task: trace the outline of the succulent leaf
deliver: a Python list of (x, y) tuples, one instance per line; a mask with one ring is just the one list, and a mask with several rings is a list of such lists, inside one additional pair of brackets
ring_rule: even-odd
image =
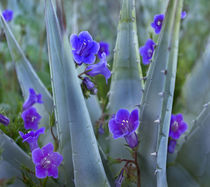
[[(57, 129), (60, 142), (60, 146), (64, 159), (64, 163), (65, 171), (68, 176), (65, 177), (71, 185), (73, 175), (71, 173), (72, 166), (70, 162), (73, 161), (74, 173), (74, 182), (76, 186), (109, 186), (99, 153), (96, 140), (86, 105), (84, 97), (83, 97), (73, 59), (71, 53), (71, 48), (69, 44), (68, 37), (64, 34), (62, 37), (54, 6), (51, 0), (46, 0), (46, 8), (45, 13), (49, 54), (50, 60), (50, 67), (52, 79), (53, 95), (55, 106), (55, 114), (57, 121)], [(72, 160), (71, 157), (71, 151), (72, 149)]]

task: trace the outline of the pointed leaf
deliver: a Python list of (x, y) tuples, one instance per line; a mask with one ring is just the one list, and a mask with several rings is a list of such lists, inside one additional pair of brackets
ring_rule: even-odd
[[(145, 85), (145, 89), (141, 104), (140, 118), (141, 122), (139, 130), (139, 136), (140, 142), (139, 151), (140, 155), (141, 183), (143, 185), (154, 186), (158, 185), (167, 186), (166, 178), (165, 173), (167, 140), (169, 124), (168, 121), (170, 117), (172, 101), (172, 96), (174, 89), (175, 76), (177, 56), (177, 42), (178, 38), (179, 26), (178, 14), (180, 15), (182, 0), (175, 0), (177, 1), (170, 0), (166, 12), (162, 30), (159, 39), (157, 48), (154, 56), (154, 60), (150, 65)], [(162, 118), (161, 113), (163, 105), (163, 99), (166, 99), (164, 104), (165, 110), (163, 107)], [(150, 155), (150, 154), (156, 152), (158, 157)], [(165, 112), (166, 107), (170, 111)], [(169, 75), (165, 73), (169, 71)], [(158, 149), (160, 151), (157, 153)], [(159, 181), (159, 176), (161, 178)]]
[(66, 35), (62, 36), (57, 17), (56, 16), (54, 7), (51, 0), (46, 0), (46, 11), (45, 13), (49, 54), (50, 60), (50, 67), (52, 79), (53, 95), (55, 106), (55, 110), (56, 118), (58, 122), (57, 127), (60, 142), (60, 146), (64, 159), (65, 172), (68, 183), (71, 183), (71, 177), (73, 177), (71, 173), (71, 148), (72, 150), (72, 157), (74, 168), (74, 182), (76, 186), (109, 186), (104, 170), (97, 145), (89, 115), (80, 86), (72, 56), (71, 55), (71, 50), (68, 39)]

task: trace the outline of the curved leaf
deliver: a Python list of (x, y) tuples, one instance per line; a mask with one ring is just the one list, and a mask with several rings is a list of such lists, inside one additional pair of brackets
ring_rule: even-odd
[(100, 156), (92, 126), (83, 95), (81, 90), (74, 63), (71, 54), (71, 50), (68, 39), (66, 35), (62, 36), (59, 26), (58, 20), (56, 16), (54, 7), (51, 0), (46, 0), (46, 11), (45, 13), (48, 43), (48, 47), (50, 60), (50, 67), (52, 79), (53, 95), (55, 106), (55, 113), (57, 121), (57, 129), (60, 142), (60, 146), (64, 159), (64, 163), (66, 179), (70, 185), (72, 176), (71, 171), (72, 167), (71, 164), (71, 148), (72, 150), (72, 157), (74, 169), (74, 182), (76, 186), (109, 186)]

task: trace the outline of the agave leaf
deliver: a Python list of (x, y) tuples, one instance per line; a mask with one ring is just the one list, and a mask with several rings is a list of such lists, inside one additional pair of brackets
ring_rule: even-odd
[(209, 145), (210, 139), (210, 127), (209, 123), (210, 117), (210, 103), (208, 103), (204, 108), (197, 118), (194, 121), (193, 127), (190, 133), (185, 137), (185, 141), (178, 153), (177, 155), (176, 162), (182, 166), (194, 179), (198, 183), (202, 186), (209, 186), (210, 182), (210, 173), (209, 169), (210, 163), (210, 149)]
[(179, 40), (180, 18), (183, 2), (183, 0), (178, 0), (177, 3), (176, 8), (177, 6), (172, 34), (173, 36), (170, 45), (171, 51), (169, 55), (168, 63), (167, 68), (167, 73), (166, 80), (163, 91), (165, 93), (163, 102), (162, 107), (160, 122), (160, 129), (158, 138), (157, 153), (157, 164), (156, 168), (160, 170), (157, 174), (157, 186), (161, 187), (166, 186), (167, 186), (166, 173), (167, 147), (168, 149), (168, 138), (172, 108), (174, 91), (175, 86), (176, 72), (177, 66), (178, 48)]
[(88, 109), (89, 115), (90, 115), (91, 121), (93, 125), (93, 128), (94, 126), (101, 116), (102, 115), (102, 111), (100, 107), (99, 102), (97, 97), (93, 95), (91, 95), (88, 99), (84, 100), (86, 101), (86, 105)]
[(167, 169), (167, 177), (168, 185), (171, 187), (200, 187), (200, 186), (193, 178), (189, 173), (189, 172), (184, 169), (181, 165), (177, 164), (173, 166), (169, 166)]
[[(143, 83), (141, 79), (142, 75), (140, 65), (140, 60), (138, 42), (136, 29), (135, 0), (122, 0), (122, 8), (120, 14), (120, 18), (118, 28), (117, 39), (115, 48), (111, 84), (109, 99), (108, 110), (110, 114), (116, 113), (120, 108), (125, 108), (131, 111), (138, 105), (141, 99), (142, 93)], [(128, 150), (126, 150), (124, 146), (125, 142), (124, 139), (115, 140), (110, 136), (110, 156), (114, 158), (130, 158), (130, 154)], [(113, 169), (114, 173), (119, 172), (120, 168), (116, 165), (114, 166), (117, 170)]]
[(196, 117), (201, 110), (204, 104), (210, 100), (210, 87), (209, 83), (210, 79), (209, 73), (210, 75), (210, 64), (209, 62), (210, 56), (209, 52), (210, 48), (210, 38), (209, 38), (204, 52), (202, 56), (198, 61), (190, 74), (187, 78), (187, 79), (183, 88), (183, 95), (185, 103), (186, 110), (191, 113)]
[[(74, 171), (74, 182), (76, 186), (109, 186), (104, 170), (97, 145), (89, 115), (80, 86), (72, 56), (71, 55), (71, 48), (68, 41), (68, 37), (66, 35), (62, 36), (54, 6), (51, 0), (46, 0), (46, 9), (45, 13), (49, 54), (50, 62), (50, 67), (52, 79), (53, 95), (55, 106), (55, 114), (57, 121), (57, 129), (60, 142), (60, 146), (64, 159), (64, 165), (67, 183), (71, 185), (71, 177), (73, 177), (71, 170), (72, 169), (71, 162), (73, 159)], [(71, 158), (71, 149), (72, 150), (72, 160)]]
[[(0, 143), (1, 155), (0, 155), (2, 159), (1, 162), (1, 167), (3, 167), (2, 164), (2, 160), (7, 162), (14, 168), (10, 171), (14, 172), (14, 174), (18, 176), (24, 167), (29, 168), (27, 169), (33, 170), (34, 168), (34, 166), (30, 157), (14, 142), (13, 139), (10, 138), (6, 135), (0, 130)], [(36, 178), (31, 175), (32, 180), (34, 180), (34, 182), (38, 182), (38, 180)], [(12, 174), (11, 172), (10, 174)]]
[[(140, 143), (139, 150), (140, 156), (141, 182), (142, 186), (154, 186), (158, 185), (167, 186), (165, 171), (167, 146), (169, 123), (171, 113), (172, 97), (174, 89), (177, 55), (179, 26), (179, 22), (178, 17), (180, 14), (182, 4), (182, 0), (177, 0), (175, 1), (171, 0), (169, 1), (161, 34), (159, 38), (158, 45), (154, 56), (154, 60), (150, 65), (145, 86), (145, 91), (142, 100), (141, 104), (140, 117), (141, 122), (139, 130), (139, 135)], [(151, 153), (157, 153), (157, 157), (151, 155)], [(163, 99), (165, 99), (164, 106), (163, 105)], [(169, 71), (169, 75), (167, 74)]]
[[(32, 66), (24, 54), (21, 48), (15, 38), (8, 25), (4, 19), (1, 14), (1, 21), (4, 31), (6, 35), (8, 45), (12, 59), (15, 64), (15, 66), (19, 83), (21, 87), (22, 92), (25, 99), (28, 97), (29, 92), (29, 88), (33, 88), (37, 93), (41, 93), (44, 104), (39, 104), (35, 105), (38, 111), (42, 116), (41, 124), (48, 128), (49, 120), (49, 115), (52, 113), (53, 109), (53, 102), (52, 98), (50, 94), (42, 82), (39, 78)], [(46, 140), (51, 140), (50, 137)]]

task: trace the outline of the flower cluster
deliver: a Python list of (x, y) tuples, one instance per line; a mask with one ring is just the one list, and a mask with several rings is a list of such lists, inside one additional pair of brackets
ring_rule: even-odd
[(112, 134), (113, 134), (113, 138), (118, 139), (116, 138), (124, 137), (126, 141), (131, 148), (135, 148), (138, 144), (138, 138), (136, 133), (135, 132), (139, 125), (139, 113), (137, 109), (133, 110), (130, 115), (129, 110), (124, 109), (120, 109), (116, 114), (117, 115), (113, 115), (109, 122), (109, 129)]
[(62, 155), (56, 152), (53, 152), (53, 147), (52, 143), (46, 144), (43, 148), (39, 148), (38, 141), (40, 134), (44, 134), (45, 130), (44, 126), (43, 128), (38, 129), (38, 125), (41, 119), (41, 115), (37, 112), (35, 107), (33, 107), (34, 104), (39, 103), (39, 104), (43, 103), (41, 94), (36, 94), (36, 93), (31, 87), (29, 90), (29, 95), (26, 101), (24, 102), (23, 107), (22, 117), (24, 121), (24, 126), (26, 130), (31, 129), (36, 130), (34, 131), (29, 131), (28, 133), (24, 134), (23, 132), (19, 131), (20, 136), (23, 138), (23, 142), (27, 142), (29, 144), (32, 154), (32, 159), (35, 165), (35, 169), (37, 178), (44, 178), (48, 176), (53, 176), (51, 177), (57, 178), (58, 176), (58, 167), (61, 163), (63, 159)]
[[(92, 36), (90, 35), (88, 31), (81, 31), (78, 36), (76, 34), (72, 34), (70, 38), (70, 42), (72, 47), (72, 51), (73, 57), (77, 65), (82, 65), (83, 63), (90, 66), (87, 66), (84, 72), (80, 74), (79, 79), (80, 77), (83, 81), (82, 82), (85, 87), (86, 88), (91, 91), (92, 95), (97, 93), (97, 89), (94, 84), (90, 79), (89, 77), (81, 77), (82, 74), (86, 74), (88, 76), (93, 77), (100, 74), (104, 76), (107, 84), (107, 80), (111, 77), (111, 73), (107, 66), (107, 62), (106, 58), (109, 54), (109, 47), (108, 43), (104, 42), (97, 43), (97, 42), (93, 40)], [(97, 55), (100, 60), (99, 63), (93, 64), (96, 60), (96, 56), (94, 55)]]
[(183, 117), (182, 114), (178, 114), (174, 115), (172, 114), (170, 123), (169, 138), (168, 147), (168, 151), (169, 153), (173, 153), (175, 149), (177, 139), (179, 139), (179, 138), (187, 129), (187, 124), (183, 121)]
[(2, 14), (4, 18), (7, 22), (10, 22), (13, 18), (13, 11), (8, 9), (7, 9), (3, 11)]

